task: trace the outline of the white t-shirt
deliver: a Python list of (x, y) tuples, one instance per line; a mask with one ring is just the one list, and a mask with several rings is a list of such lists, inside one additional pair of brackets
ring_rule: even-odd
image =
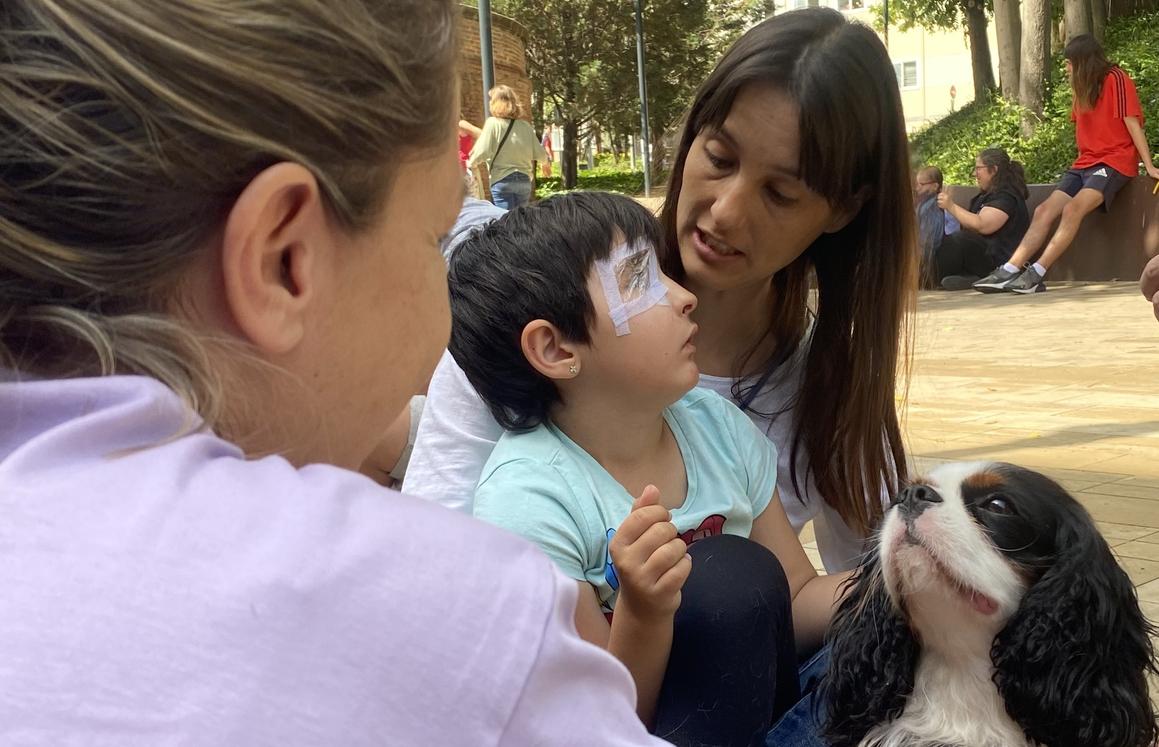
[[(471, 512), (471, 497), (491, 451), (503, 432), (448, 351), (444, 353), (433, 376), (403, 487), (404, 491), (421, 495), (457, 510)], [(812, 519), (819, 549), (826, 570), (834, 572), (857, 567), (864, 543), (820, 496), (808, 474), (802, 448), (798, 465), (798, 480), (805, 490), (803, 500), (794, 486), (791, 474), (793, 401), (800, 389), (807, 353), (807, 344), (803, 343), (793, 356), (780, 365), (746, 413), (778, 449), (778, 493), (794, 530), (798, 533)], [(699, 386), (711, 389), (731, 400), (734, 379), (701, 375)]]
[(0, 383), (0, 745), (405, 745), (656, 744), (635, 716), (632, 678), (615, 658), (577, 638), (573, 621), (577, 587), (526, 541), (433, 504), (389, 491), (354, 473), (319, 464), (297, 470), (280, 456), (248, 461), (236, 447), (207, 432), (188, 433), (196, 419), (170, 390), (144, 377)]

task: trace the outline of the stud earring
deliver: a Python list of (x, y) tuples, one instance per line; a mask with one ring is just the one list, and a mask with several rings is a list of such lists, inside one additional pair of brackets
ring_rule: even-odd
[(577, 375), (579, 371), (578, 365), (572, 364), (569, 367), (569, 373), (573, 376)]

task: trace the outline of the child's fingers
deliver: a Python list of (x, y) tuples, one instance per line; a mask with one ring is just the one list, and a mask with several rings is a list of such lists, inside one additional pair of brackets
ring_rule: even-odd
[(681, 538), (677, 537), (656, 548), (649, 556), (642, 569), (644, 578), (649, 579), (654, 583), (658, 583), (661, 578), (673, 568), (680, 564), (688, 553), (687, 546)]
[(621, 524), (612, 540), (622, 546), (634, 544), (649, 528), (656, 524), (668, 522), (670, 518), (670, 512), (662, 506), (656, 505), (648, 505), (631, 512)]
[(652, 523), (644, 529), (634, 541), (627, 542), (627, 534), (622, 540), (619, 531), (613, 539), (613, 543), (619, 542), (618, 546), (611, 546), (613, 559), (618, 568), (633, 568), (642, 567), (657, 549), (677, 537), (675, 526), (667, 520), (663, 520)]
[(659, 504), (660, 498), (660, 492), (654, 485), (648, 484), (643, 490), (640, 496), (635, 499), (632, 506), (631, 511), (634, 511), (645, 506)]
[(690, 555), (686, 552), (683, 557), (660, 577), (656, 585), (656, 590), (663, 593), (675, 592), (679, 593), (689, 576), (692, 568), (692, 560)]

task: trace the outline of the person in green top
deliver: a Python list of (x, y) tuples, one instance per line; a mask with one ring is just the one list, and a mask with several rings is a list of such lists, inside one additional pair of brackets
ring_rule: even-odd
[(488, 117), (472, 149), (467, 165), (470, 170), (484, 162), (488, 169), (492, 199), (496, 206), (510, 210), (525, 204), (530, 200), (534, 162), (548, 164), (549, 156), (529, 123), (522, 118), (522, 105), (513, 88), (500, 84), (489, 91), (489, 105), (492, 116)]

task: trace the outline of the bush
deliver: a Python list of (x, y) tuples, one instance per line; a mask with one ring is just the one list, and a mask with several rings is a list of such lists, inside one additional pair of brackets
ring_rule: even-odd
[[(987, 147), (1001, 147), (1025, 166), (1028, 183), (1053, 183), (1072, 164), (1076, 156), (1073, 124), (1070, 119), (1072, 95), (1066, 80), (1064, 62), (1060, 56), (1053, 61), (1051, 81), (1042, 120), (1033, 136), (1025, 139), (1021, 136), (1020, 122), (1025, 110), (1017, 104), (998, 97), (977, 101), (914, 134), (910, 139), (911, 153), (917, 165), (932, 164), (942, 169), (947, 183), (972, 184), (975, 159), (978, 152)], [(1159, 11), (1113, 20), (1107, 30), (1106, 45), (1108, 57), (1124, 68), (1135, 82), (1143, 109), (1152, 153), (1159, 151), (1159, 50), (1155, 49), (1153, 28), (1159, 27)]]
[[(614, 192), (630, 195), (638, 195), (643, 193), (644, 187), (643, 170), (631, 170), (627, 162), (621, 161), (618, 165), (613, 161), (605, 161), (593, 169), (578, 172), (576, 190), (596, 190)], [(562, 189), (562, 177), (558, 175), (558, 165), (551, 178), (538, 178), (536, 186), (536, 196), (542, 199), (554, 194), (566, 191)], [(653, 174), (653, 186), (666, 183), (666, 175)]]

